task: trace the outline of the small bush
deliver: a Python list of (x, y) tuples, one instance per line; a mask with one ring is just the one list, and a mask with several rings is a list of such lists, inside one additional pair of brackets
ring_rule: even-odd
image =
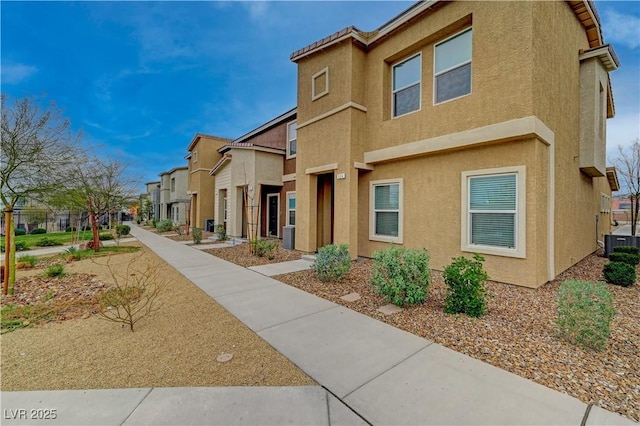
[(99, 240), (102, 241), (113, 240), (114, 238), (114, 236), (110, 233), (103, 233), (99, 234)]
[(348, 273), (351, 267), (351, 259), (347, 244), (341, 244), (337, 246), (333, 244), (319, 248), (314, 264), (312, 266), (319, 280), (323, 282), (338, 281), (347, 273)]
[(14, 231), (14, 235), (17, 236), (21, 236), (26, 235), (26, 230), (20, 228), (16, 228)]
[[(21, 241), (16, 241), (15, 243), (16, 251), (24, 251), (29, 250), (29, 248), (26, 243), (27, 242)], [(5, 251), (5, 246), (4, 244), (0, 244), (0, 252), (4, 253)]]
[(192, 237), (194, 244), (200, 244), (202, 241), (203, 236), (203, 232), (202, 228), (194, 227), (192, 227)]
[(373, 256), (373, 271), (371, 283), (375, 291), (384, 296), (386, 300), (401, 307), (407, 304), (416, 304), (424, 302), (427, 297), (430, 284), (429, 256), (425, 249), (406, 249), (392, 246), (387, 249), (375, 252)]
[(215, 230), (217, 236), (217, 240), (222, 241), (228, 240), (227, 239), (226, 227), (225, 224), (217, 224)]
[(69, 226), (65, 228), (65, 232), (76, 232), (77, 230), (77, 228), (75, 227)]
[(170, 231), (174, 228), (173, 221), (170, 219), (167, 219), (159, 221), (156, 224), (156, 228), (158, 232), (165, 232)]
[(116, 233), (117, 236), (120, 237), (127, 235), (129, 235), (131, 229), (129, 225), (117, 225), (115, 229)]
[(626, 252), (614, 252), (609, 255), (609, 260), (613, 262), (623, 262), (635, 267), (640, 261), (640, 255)]
[(46, 247), (57, 246), (62, 245), (62, 243), (47, 237), (43, 237), (35, 243), (36, 246), (41, 247)]
[(63, 264), (56, 264), (49, 266), (44, 272), (44, 276), (50, 278), (58, 277), (58, 278), (66, 276), (65, 267)]
[(640, 255), (640, 250), (638, 247), (632, 246), (619, 246), (613, 248), (613, 252), (616, 253), (627, 253), (631, 254)]
[(259, 257), (266, 257), (270, 259), (274, 258), (273, 251), (277, 248), (278, 244), (278, 240), (272, 239), (255, 239), (250, 242), (253, 248), (255, 255)]
[(81, 231), (91, 231), (92, 229), (90, 225), (84, 225), (81, 229)]
[(564, 281), (558, 291), (558, 306), (556, 322), (559, 336), (566, 339), (572, 343), (587, 348), (598, 350), (602, 350), (610, 333), (610, 325), (614, 317), (615, 312), (612, 294), (604, 283), (573, 280)]
[(32, 235), (41, 234), (45, 234), (47, 233), (46, 229), (42, 228), (35, 228), (29, 233)]
[(30, 255), (23, 255), (18, 257), (17, 262), (22, 263), (28, 263), (31, 268), (35, 267), (37, 263), (38, 259), (34, 256)]
[(623, 262), (610, 262), (605, 264), (603, 270), (603, 274), (607, 282), (625, 287), (633, 285), (636, 279), (636, 272), (635, 267)]
[(448, 291), (445, 300), (445, 306), (444, 311), (451, 314), (464, 313), (472, 317), (478, 317), (483, 315), (486, 311), (487, 305), (485, 284), (489, 277), (482, 267), (482, 263), (484, 259), (480, 254), (474, 253), (472, 259), (461, 256), (453, 259), (452, 263), (444, 268), (443, 276), (444, 280), (448, 287)]
[(152, 226), (155, 228), (157, 223), (156, 219), (154, 217), (151, 221)]

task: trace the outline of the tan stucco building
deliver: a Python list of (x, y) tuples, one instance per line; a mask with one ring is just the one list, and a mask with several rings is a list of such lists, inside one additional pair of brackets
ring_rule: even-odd
[(192, 227), (198, 227), (206, 229), (207, 221), (214, 221), (214, 192), (215, 180), (209, 173), (213, 166), (219, 161), (222, 156), (218, 151), (222, 146), (232, 141), (228, 139), (199, 133), (194, 136), (187, 149), (188, 153), (185, 158), (188, 162), (188, 184), (187, 195), (190, 199), (189, 208), (189, 225)]
[(187, 195), (188, 175), (188, 167), (177, 167), (165, 172), (160, 173), (160, 220), (171, 219), (175, 225), (185, 225), (187, 220), (187, 206), (189, 199)]
[(373, 32), (364, 32), (352, 26), (293, 53), (290, 59), (298, 65), (297, 158), (295, 174), (297, 204), (296, 249), (310, 253), (329, 243), (348, 243), (352, 256), (369, 256), (392, 243), (409, 248), (428, 248), (433, 268), (442, 269), (455, 256), (477, 252), (486, 256), (485, 267), (493, 280), (537, 288), (595, 250), (610, 226), (609, 207), (603, 205), (617, 187), (615, 169), (606, 169), (606, 119), (615, 115), (609, 75), (619, 64), (611, 46), (604, 44), (596, 11), (591, 1), (519, 1), (515, 2), (421, 1)]

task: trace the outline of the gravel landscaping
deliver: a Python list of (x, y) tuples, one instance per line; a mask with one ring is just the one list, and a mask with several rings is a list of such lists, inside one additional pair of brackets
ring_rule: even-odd
[(256, 256), (250, 253), (250, 246), (247, 242), (238, 245), (222, 248), (206, 249), (202, 251), (244, 267), (249, 267), (296, 260), (301, 259), (301, 253), (296, 251), (283, 249), (280, 244), (273, 250), (269, 256), (261, 257)]
[[(372, 292), (369, 281), (372, 264), (370, 260), (357, 260), (347, 276), (340, 283), (323, 283), (316, 279), (312, 269), (273, 277), (281, 281), (445, 346), (575, 397), (586, 403), (594, 403), (608, 410), (616, 412), (638, 421), (640, 416), (640, 288), (638, 284), (628, 288), (609, 285), (614, 296), (617, 314), (612, 325), (612, 332), (604, 352), (595, 352), (574, 346), (554, 336), (558, 288), (564, 279), (603, 280), (602, 267), (606, 261), (603, 257), (592, 255), (561, 275), (555, 281), (535, 290), (493, 282), (488, 283), (489, 302), (487, 315), (477, 319), (461, 315), (447, 315), (443, 311), (446, 288), (440, 272), (434, 271), (428, 298), (424, 304), (406, 308), (399, 313), (385, 316), (377, 309), (388, 303), (380, 296)], [(355, 291), (362, 297), (355, 302), (346, 302), (340, 298)]]
[[(60, 314), (24, 328), (0, 336), (2, 377), (0, 385), (1, 391), (61, 389), (204, 386), (275, 386), (314, 385), (315, 382), (184, 277), (147, 249), (137, 253), (114, 255), (110, 261), (116, 271), (125, 267), (131, 259), (158, 269), (166, 284), (158, 299), (161, 309), (139, 321), (134, 332), (94, 314), (98, 308), (94, 296), (112, 285), (103, 258), (71, 262), (65, 266), (72, 275), (59, 279), (41, 279), (41, 270), (19, 270), (15, 296), (3, 297), (2, 304), (44, 303), (61, 305)], [(232, 354), (232, 360), (220, 363), (217, 358), (223, 354)]]

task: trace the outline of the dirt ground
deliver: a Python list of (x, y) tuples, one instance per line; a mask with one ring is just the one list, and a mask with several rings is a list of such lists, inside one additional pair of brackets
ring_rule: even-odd
[[(174, 269), (167, 265), (153, 253), (145, 248), (133, 254), (120, 254), (111, 257), (110, 264), (118, 272), (134, 258), (137, 264), (159, 268), (160, 275), (166, 283), (157, 300), (160, 310), (144, 318), (137, 324), (134, 332), (94, 314), (72, 315), (77, 319), (61, 320), (14, 331), (0, 336), (1, 355), (0, 386), (3, 391), (28, 390), (193, 386), (274, 386), (313, 385), (315, 382)], [(68, 278), (83, 277), (76, 285), (65, 286), (50, 279), (54, 291), (48, 294), (53, 300), (72, 291), (89, 293), (85, 288), (111, 284), (104, 257), (95, 262), (84, 260), (67, 264), (67, 270), (75, 274)], [(229, 362), (218, 362), (215, 358), (224, 353), (229, 353), (234, 356)], [(41, 271), (18, 271), (18, 279), (40, 273)]]

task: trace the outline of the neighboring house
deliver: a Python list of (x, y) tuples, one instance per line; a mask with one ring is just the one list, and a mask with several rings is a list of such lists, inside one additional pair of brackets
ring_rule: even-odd
[(209, 173), (215, 177), (215, 224), (225, 224), (227, 235), (235, 237), (251, 237), (251, 230), (257, 228), (257, 235), (282, 238), (284, 225), (295, 225), (295, 189), (296, 125), (296, 109), (294, 108), (246, 134), (223, 146), (218, 151), (222, 156)]
[(188, 162), (188, 188), (187, 195), (190, 196), (190, 226), (194, 227), (207, 228), (207, 221), (214, 221), (214, 179), (209, 173), (213, 166), (219, 161), (222, 156), (217, 150), (232, 140), (198, 133), (194, 136), (187, 149), (188, 153), (185, 158)]
[(187, 194), (188, 174), (188, 167), (177, 167), (160, 174), (160, 220), (171, 219), (175, 225), (185, 225), (187, 222), (187, 216), (188, 204), (190, 200)]
[[(146, 182), (145, 185), (146, 191), (145, 198), (151, 201), (153, 207), (152, 212), (152, 218), (158, 220), (160, 219), (160, 181), (154, 181), (150, 182)], [(143, 208), (142, 199), (141, 199), (140, 207)]]
[(599, 19), (591, 1), (526, 1), (510, 2), (420, 1), (373, 32), (363, 32), (352, 26), (291, 54), (291, 60), (298, 65), (296, 197), (296, 249), (310, 253), (329, 243), (348, 243), (352, 257), (370, 255), (393, 244), (403, 247), (429, 249), (432, 267), (442, 270), (455, 256), (482, 253), (486, 259), (485, 267), (493, 280), (537, 288), (594, 251), (611, 225), (600, 205), (618, 188), (615, 169), (605, 167), (606, 119), (615, 115), (609, 75), (619, 64), (612, 47), (603, 42)]

